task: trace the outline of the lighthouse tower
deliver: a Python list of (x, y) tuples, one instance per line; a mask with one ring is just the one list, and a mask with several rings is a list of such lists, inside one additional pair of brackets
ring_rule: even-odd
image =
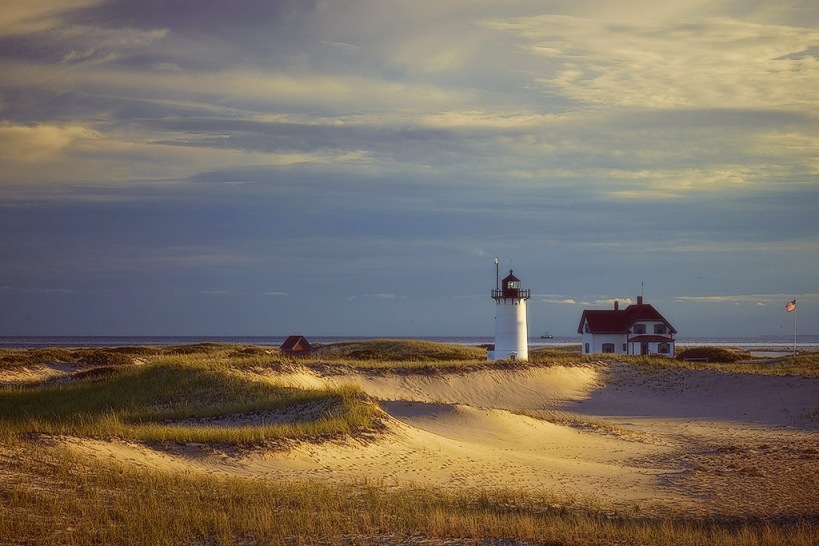
[(492, 291), (492, 297), (496, 302), (495, 329), (495, 344), (494, 351), (489, 351), (487, 355), (488, 360), (528, 360), (528, 332), (526, 308), (526, 302), (530, 297), (530, 289), (521, 289), (520, 280), (514, 276), (511, 269), (508, 276), (503, 279), (498, 287)]

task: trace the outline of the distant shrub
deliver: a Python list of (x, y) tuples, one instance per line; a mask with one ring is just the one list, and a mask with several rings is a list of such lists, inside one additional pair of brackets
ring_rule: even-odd
[(233, 351), (228, 354), (228, 357), (242, 357), (265, 356), (269, 355), (271, 353), (271, 349), (266, 347), (258, 346), (249, 346), (245, 347), (242, 347)]
[(186, 355), (203, 353), (207, 354), (219, 351), (224, 349), (226, 345), (212, 342), (203, 342), (201, 343), (166, 347), (167, 354), (178, 355)]
[(82, 365), (92, 367), (108, 367), (129, 365), (133, 363), (133, 356), (119, 352), (114, 352), (108, 349), (84, 349), (76, 351), (76, 362)]
[(485, 359), (486, 353), (483, 348), (447, 343), (433, 342), (418, 340), (384, 339), (333, 343), (317, 347), (314, 353), (317, 357), (335, 360), (380, 361), (427, 362), (457, 361)]
[(710, 346), (703, 346), (699, 347), (691, 347), (678, 352), (676, 359), (682, 361), (702, 361), (712, 363), (731, 363), (743, 360), (751, 359), (752, 355), (747, 351), (722, 347)]
[(109, 377), (121, 371), (124, 368), (109, 366), (101, 366), (78, 372), (73, 375), (71, 379), (77, 380), (100, 379)]
[(570, 364), (587, 362), (590, 358), (586, 355), (583, 355), (580, 351), (580, 345), (570, 345), (572, 346), (549, 347), (538, 348), (529, 351), (529, 362), (534, 363), (561, 364)]
[(56, 362), (75, 362), (77, 358), (74, 350), (65, 348), (38, 348), (36, 349), (10, 349), (0, 351), (0, 365), (10, 368), (41, 365)]

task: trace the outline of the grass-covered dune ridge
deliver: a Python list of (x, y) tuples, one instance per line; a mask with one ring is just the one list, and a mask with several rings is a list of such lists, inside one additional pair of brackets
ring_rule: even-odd
[(8, 452), (0, 462), (0, 468), (13, 476), (0, 482), (0, 537), (16, 537), (8, 543), (93, 545), (100, 544), (202, 545), (387, 544), (464, 546), (478, 544), (578, 546), (594, 545), (650, 544), (658, 546), (698, 545), (719, 546), (812, 546), (815, 542), (814, 527), (794, 521), (775, 525), (768, 522), (629, 517), (573, 503), (548, 495), (528, 495), (512, 490), (450, 492), (432, 488), (392, 489), (370, 484), (342, 485), (254, 480), (236, 477), (147, 470), (112, 461), (89, 460), (66, 449), (34, 445)]
[(287, 358), (274, 347), (203, 343), (183, 346), (21, 350), (0, 352), (0, 544), (502, 544), (811, 545), (816, 543), (815, 464), (819, 451), (815, 393), (819, 353), (729, 363), (581, 354), (578, 346), (533, 349), (530, 362), (487, 362), (482, 348), (401, 340), (369, 340), (319, 346), (309, 358)]
[[(225, 364), (216, 362), (180, 362), (166, 359), (156, 363), (113, 370), (109, 367), (103, 368), (108, 374), (84, 374), (86, 378), (53, 384), (33, 385), (0, 391), (1, 427), (7, 433), (44, 433), (155, 441), (248, 443), (284, 438), (349, 433), (374, 428), (378, 411), (355, 386), (313, 390), (286, 387), (266, 382), (250, 381), (232, 373)], [(272, 422), (274, 414), (286, 412), (294, 417), (285, 421), (263, 425), (242, 425), (242, 415), (270, 412)], [(196, 424), (195, 419), (235, 416), (236, 426), (208, 426)], [(321, 411), (310, 411), (317, 406)]]
[(490, 367), (591, 364), (613, 361), (621, 361), (652, 368), (712, 369), (737, 373), (819, 376), (819, 351), (802, 351), (797, 354), (773, 358), (755, 358), (747, 351), (721, 347), (682, 347), (675, 360), (656, 356), (582, 355), (579, 345), (546, 347), (531, 349), (529, 362), (487, 362), (485, 349), (475, 346), (407, 339), (372, 339), (319, 344), (310, 357), (293, 359), (282, 355), (277, 347), (234, 344), (203, 343), (175, 346), (133, 346), (117, 347), (10, 349), (0, 350), (0, 372), (59, 363), (70, 364), (75, 371), (92, 370), (102, 367), (119, 368), (137, 362), (156, 362), (169, 359), (179, 362), (193, 361), (219, 363), (233, 369), (246, 369), (254, 366), (279, 369), (291, 365), (322, 368), (346, 366), (362, 370), (391, 371), (407, 373), (443, 373)]

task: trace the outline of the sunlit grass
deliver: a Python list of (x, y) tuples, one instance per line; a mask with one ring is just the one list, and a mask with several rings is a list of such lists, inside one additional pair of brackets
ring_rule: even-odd
[[(47, 439), (63, 435), (156, 442), (256, 444), (281, 438), (308, 440), (367, 431), (377, 427), (379, 411), (357, 388), (299, 389), (276, 384), (274, 372), (252, 382), (247, 371), (294, 372), (304, 369), (345, 372), (349, 368), (372, 373), (460, 373), (474, 370), (622, 362), (648, 372), (675, 369), (736, 369), (748, 373), (793, 373), (816, 376), (819, 353), (804, 353), (796, 357), (729, 364), (686, 362), (654, 357), (609, 358), (602, 355), (581, 355), (578, 348), (545, 348), (531, 351), (531, 363), (487, 362), (482, 348), (381, 340), (319, 351), (307, 359), (287, 359), (272, 347), (207, 344), (152, 348), (49, 349), (30, 351), (0, 351), (0, 368), (16, 368), (56, 362), (70, 363), (80, 371), (67, 379), (31, 385), (8, 386), (0, 390), (0, 535), (25, 544), (340, 544), (378, 543), (469, 544), (495, 540), (557, 545), (604, 544), (814, 545), (818, 528), (815, 515), (790, 520), (736, 520), (642, 517), (636, 512), (614, 512), (593, 500), (508, 489), (455, 491), (361, 483), (339, 485), (311, 482), (289, 482), (143, 469), (131, 465), (84, 457)], [(629, 431), (597, 419), (561, 412), (534, 412), (529, 416), (561, 424), (628, 438)], [(288, 415), (281, 423), (243, 424), (243, 415)], [(222, 423), (234, 416), (235, 424), (209, 425), (215, 419)]]
[(709, 370), (729, 373), (767, 375), (790, 375), (808, 377), (819, 376), (819, 351), (804, 351), (797, 354), (773, 358), (750, 358), (743, 360), (733, 360), (729, 362), (712, 361), (687, 361), (662, 357), (644, 356), (619, 356), (614, 360), (634, 365), (643, 370), (650, 371), (679, 370)]
[(633, 513), (615, 513), (586, 503), (567, 500), (548, 493), (524, 493), (513, 489), (448, 491), (425, 488), (390, 488), (367, 484), (332, 485), (313, 482), (271, 482), (266, 480), (142, 469), (125, 464), (84, 458), (65, 448), (53, 448), (27, 442), (12, 450), (0, 448), (0, 471), (11, 479), (0, 480), (0, 536), (35, 545), (147, 544), (158, 545), (193, 544), (442, 544), (496, 541), (559, 545), (606, 544), (648, 544), (664, 546), (681, 544), (767, 546), (784, 544), (803, 546), (815, 544), (816, 524), (808, 521), (775, 524), (761, 521), (705, 520), (642, 517)]
[[(355, 386), (316, 390), (299, 389), (245, 380), (230, 372), (226, 365), (215, 363), (181, 363), (169, 359), (149, 365), (133, 366), (105, 376), (61, 383), (0, 390), (0, 430), (6, 435), (33, 433), (131, 439), (146, 441), (249, 443), (282, 438), (351, 433), (372, 428), (378, 411)], [(251, 426), (241, 424), (241, 416), (247, 414), (286, 411), (294, 416), (288, 422)], [(193, 420), (236, 415), (238, 426), (208, 426), (189, 422)], [(322, 411), (316, 416), (310, 410), (320, 404)], [(311, 415), (308, 420), (299, 415)]]

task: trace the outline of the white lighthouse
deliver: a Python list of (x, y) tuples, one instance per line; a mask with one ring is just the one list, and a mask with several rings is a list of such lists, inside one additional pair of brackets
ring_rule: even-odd
[[(509, 270), (509, 275), (500, 282), (492, 292), (492, 297), (496, 303), (495, 328), (495, 343), (494, 350), (487, 353), (487, 360), (528, 360), (528, 331), (526, 307), (526, 302), (530, 297), (530, 289), (521, 289), (520, 280), (513, 275), (513, 271)], [(498, 262), (496, 258), (496, 268)]]

